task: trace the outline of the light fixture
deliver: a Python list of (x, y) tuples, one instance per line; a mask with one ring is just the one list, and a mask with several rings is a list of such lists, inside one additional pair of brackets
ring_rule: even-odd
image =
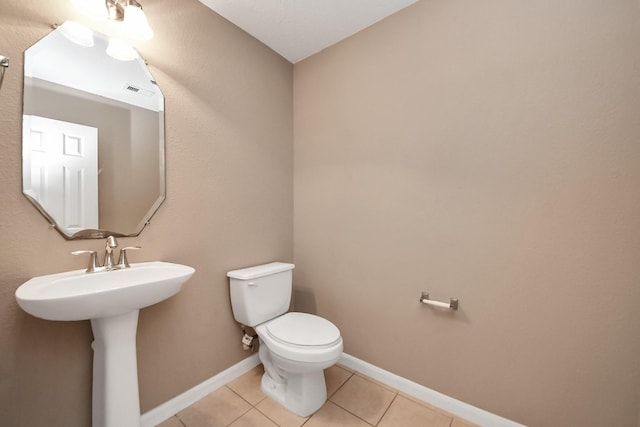
[(152, 38), (154, 34), (140, 3), (135, 0), (70, 0), (75, 8), (85, 15), (95, 19), (102, 19), (106, 18), (113, 21), (121, 22), (123, 35), (134, 40), (148, 40)]
[(118, 21), (122, 21), (125, 33), (130, 37), (139, 40), (150, 40), (153, 36), (153, 32), (144, 13), (140, 4), (135, 0), (107, 0), (105, 1), (109, 19)]
[(140, 4), (134, 0), (129, 0), (129, 4), (125, 8), (125, 12), (124, 25), (133, 38), (141, 40), (150, 40), (154, 34), (149, 24), (146, 16)]

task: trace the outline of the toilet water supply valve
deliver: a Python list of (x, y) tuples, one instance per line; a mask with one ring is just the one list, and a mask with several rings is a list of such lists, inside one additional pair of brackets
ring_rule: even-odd
[(246, 350), (251, 350), (252, 352), (256, 350), (258, 341), (256, 338), (258, 337), (257, 334), (251, 335), (247, 332), (244, 325), (240, 325), (243, 332), (242, 342), (243, 348), (243, 350), (248, 351)]
[(243, 335), (242, 342), (244, 351), (245, 350), (249, 350), (249, 349), (253, 350), (253, 342), (255, 337), (251, 336), (246, 333)]

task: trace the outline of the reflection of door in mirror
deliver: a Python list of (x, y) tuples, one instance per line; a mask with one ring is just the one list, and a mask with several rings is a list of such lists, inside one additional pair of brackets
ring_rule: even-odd
[(40, 203), (60, 226), (69, 234), (88, 228), (98, 228), (98, 128), (31, 115), (23, 115), (23, 122), (23, 156), (25, 162), (29, 161), (31, 166), (24, 168), (24, 180), (31, 192), (30, 196)]

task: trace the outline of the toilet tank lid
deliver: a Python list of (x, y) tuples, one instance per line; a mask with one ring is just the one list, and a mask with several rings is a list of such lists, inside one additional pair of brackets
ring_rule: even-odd
[(295, 265), (290, 263), (274, 262), (261, 265), (240, 269), (227, 272), (227, 277), (243, 280), (249, 280), (294, 269)]

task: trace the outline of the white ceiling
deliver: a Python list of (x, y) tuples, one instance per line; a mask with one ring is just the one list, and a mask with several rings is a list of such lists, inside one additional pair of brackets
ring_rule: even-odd
[(320, 51), (325, 48), (346, 38), (417, 1), (418, 0), (198, 0), (214, 11), (264, 43), (289, 61), (295, 63)]

